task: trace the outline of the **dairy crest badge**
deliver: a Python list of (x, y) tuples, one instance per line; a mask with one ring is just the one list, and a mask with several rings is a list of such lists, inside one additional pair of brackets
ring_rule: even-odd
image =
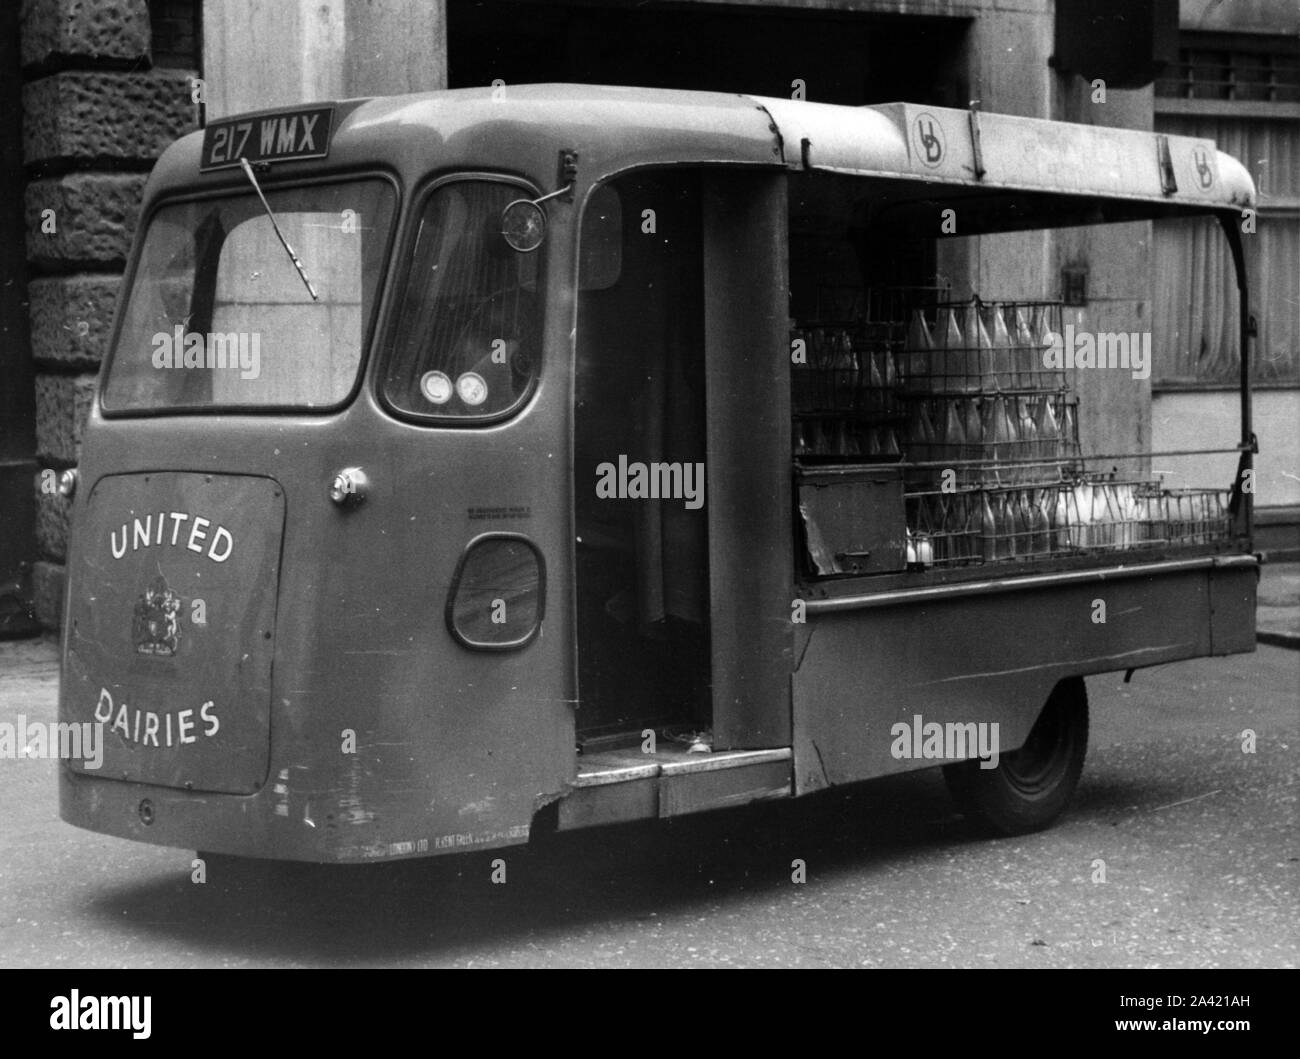
[(177, 650), (181, 633), (179, 615), (181, 604), (181, 598), (169, 588), (164, 578), (160, 575), (153, 579), (143, 594), (135, 603), (132, 625), (132, 638), (137, 654), (160, 656), (174, 656)]

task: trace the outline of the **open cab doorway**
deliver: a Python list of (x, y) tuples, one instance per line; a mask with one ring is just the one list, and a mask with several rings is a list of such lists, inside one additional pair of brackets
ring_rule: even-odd
[[(789, 554), (757, 544), (788, 533), (788, 409), (783, 379), (787, 325), (783, 195), (781, 177), (685, 167), (627, 172), (593, 192), (582, 218), (575, 377), (574, 478), (578, 680), (577, 734), (579, 746), (577, 792), (561, 806), (561, 827), (680, 813), (789, 793)], [(625, 792), (620, 798), (584, 797), (591, 788), (618, 783)]]
[(651, 728), (670, 739), (707, 738), (711, 726), (702, 249), (699, 171), (668, 170), (629, 174), (599, 189), (587, 208), (576, 354), (574, 499), (576, 528), (579, 682), (578, 732), (580, 739), (614, 746)]

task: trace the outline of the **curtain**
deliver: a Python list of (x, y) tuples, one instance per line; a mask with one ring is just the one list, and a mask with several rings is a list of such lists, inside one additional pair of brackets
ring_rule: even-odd
[[(647, 254), (658, 288), (655, 350), (644, 364), (647, 383), (642, 411), (644, 460), (680, 464), (684, 472), (693, 463), (705, 468), (703, 286), (699, 177), (664, 175), (654, 188), (660, 230), (674, 233), (657, 245), (648, 242), (644, 235), (632, 237)], [(701, 624), (708, 619), (707, 494), (704, 508), (687, 509), (682, 498), (641, 501), (636, 524), (639, 616), (643, 631), (670, 617)]]
[[(1219, 149), (1243, 162), (1256, 181), (1259, 192), (1255, 233), (1243, 235), (1253, 315), (1258, 321), (1252, 376), (1255, 382), (1300, 383), (1300, 135), (1300, 125), (1284, 121), (1172, 115), (1157, 116), (1158, 132), (1214, 139)], [(1154, 364), (1156, 381), (1236, 384), (1239, 374), (1236, 285), (1226, 241), (1216, 221), (1197, 219), (1157, 221), (1154, 227), (1154, 330), (1162, 351)]]

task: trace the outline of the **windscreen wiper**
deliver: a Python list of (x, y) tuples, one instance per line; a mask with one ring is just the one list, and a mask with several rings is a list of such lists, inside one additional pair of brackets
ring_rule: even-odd
[(238, 160), (246, 176), (256, 192), (263, 206), (276, 234), (292, 262), (313, 300), (320, 300), (298, 257), (284, 236), (255, 176), (253, 169), (246, 158), (242, 157)]

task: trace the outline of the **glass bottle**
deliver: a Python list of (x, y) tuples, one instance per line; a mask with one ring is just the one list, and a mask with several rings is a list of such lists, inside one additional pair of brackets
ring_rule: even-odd
[[(1038, 431), (1033, 417), (1031, 399), (1019, 397), (1015, 399), (1018, 406), (1018, 453), (1026, 458), (1039, 459), (1043, 457), (1038, 440)], [(1043, 469), (1040, 465), (1024, 468), (1027, 479), (1039, 476)]]
[(953, 526), (955, 531), (952, 543), (954, 561), (965, 564), (979, 557), (980, 511), (970, 492), (952, 495)]
[(1017, 555), (1023, 558), (1032, 555), (1035, 551), (1034, 537), (1035, 529), (1035, 514), (1030, 490), (1021, 490), (1017, 495)]
[(1140, 544), (1150, 540), (1151, 535), (1152, 508), (1150, 495), (1143, 486), (1137, 486), (1135, 490), (1135, 542)]
[(1149, 502), (1150, 510), (1149, 535), (1151, 540), (1163, 542), (1169, 540), (1168, 517), (1168, 498), (1164, 491), (1158, 484)]
[(999, 459), (1007, 464), (1010, 481), (1022, 481), (1026, 470), (1013, 463), (1022, 453), (1018, 442), (1020, 435), (1016, 410), (1019, 399), (1014, 396), (1006, 396), (1002, 401), (1001, 448)]
[(1072, 541), (1071, 501), (1074, 494), (1068, 483), (1063, 483), (1055, 487), (1054, 510), (1052, 521), (1055, 531), (1055, 546), (1058, 551), (1064, 551), (1070, 548)]
[(1040, 363), (1039, 358), (1040, 352), (1036, 347), (1035, 339), (1026, 320), (1024, 309), (1018, 306), (1015, 312), (1013, 341), (1016, 372), (1016, 380), (1015, 385), (1019, 388), (1033, 388), (1036, 384), (1036, 372)]
[(1017, 521), (1013, 494), (1005, 492), (998, 495), (995, 509), (998, 537), (996, 552), (1000, 558), (1013, 558), (1016, 554), (1017, 536)]
[(1045, 556), (1051, 552), (1051, 527), (1048, 506), (1049, 496), (1047, 490), (1035, 490), (1032, 503), (1032, 553), (1036, 556)]
[(931, 567), (934, 562), (934, 552), (932, 538), (928, 533), (917, 534), (916, 541), (917, 559), (923, 569)]
[(1051, 345), (1051, 337), (1053, 333), (1053, 320), (1049, 305), (1042, 305), (1035, 308), (1033, 331), (1035, 343), (1041, 351)]
[(866, 408), (872, 411), (879, 411), (883, 408), (884, 398), (885, 380), (881, 371), (878, 354), (872, 353), (863, 353), (869, 362), (869, 372), (868, 395), (865, 404)]
[(1073, 514), (1075, 518), (1070, 537), (1071, 544), (1076, 547), (1090, 548), (1092, 542), (1092, 485), (1082, 478), (1074, 487), (1072, 501)]
[(999, 304), (993, 304), (990, 315), (991, 349), (989, 356), (993, 387), (999, 390), (1010, 390), (1016, 387), (1013, 359), (1012, 341)]
[(978, 303), (973, 300), (966, 312), (961, 390), (976, 391), (980, 390), (981, 376), (990, 369), (990, 362), (992, 343), (978, 308)]
[(911, 408), (905, 438), (905, 446), (911, 459), (919, 461), (928, 461), (936, 458), (935, 432), (926, 408), (927, 402), (923, 399), (914, 399), (910, 401)]
[(1114, 543), (1114, 526), (1110, 512), (1110, 486), (1105, 482), (1098, 482), (1092, 488), (1092, 543), (1105, 548)]
[(964, 426), (966, 445), (962, 458), (973, 459), (983, 459), (987, 457), (986, 446), (988, 436), (984, 432), (980, 409), (980, 400), (973, 396), (956, 398), (962, 406), (964, 414)]
[(953, 392), (960, 389), (958, 374), (960, 370), (963, 341), (955, 309), (947, 308), (940, 311), (939, 323), (935, 337), (937, 349), (941, 351), (938, 356), (932, 359), (932, 363), (938, 362), (939, 374), (934, 388), (941, 392)]
[(945, 413), (943, 432), (943, 452), (942, 459), (958, 460), (962, 458), (966, 444), (966, 435), (960, 413), (959, 398), (949, 396), (944, 399)]
[(848, 439), (846, 427), (846, 421), (842, 418), (838, 418), (834, 421), (833, 432), (832, 451), (834, 455), (842, 457), (848, 455)]
[(1045, 453), (1054, 453), (1059, 454), (1058, 441), (1060, 434), (1059, 426), (1053, 408), (1053, 397), (1049, 394), (1043, 394), (1039, 401), (1035, 424), (1038, 439), (1041, 447)]
[(983, 561), (989, 562), (997, 558), (997, 549), (998, 523), (991, 505), (989, 493), (981, 490), (980, 521), (980, 534), (981, 554)]
[(962, 529), (961, 523), (954, 518), (954, 497), (940, 494), (929, 498), (934, 512), (934, 555), (936, 564), (945, 564), (956, 556), (955, 541)]
[(1006, 480), (1016, 480), (1016, 467), (1006, 465), (1006, 461), (1014, 458), (1015, 450), (1014, 440), (1015, 432), (1007, 407), (1008, 398), (999, 393), (992, 399), (993, 409), (991, 417), (993, 431), (991, 439), (993, 457), (1005, 474)]
[(810, 330), (810, 351), (813, 367), (818, 370), (827, 370), (830, 366), (831, 357), (826, 338), (826, 328), (817, 327)]
[(905, 370), (906, 380), (910, 388), (917, 391), (925, 391), (933, 388), (930, 380), (931, 364), (931, 352), (934, 346), (934, 340), (921, 309), (917, 309), (913, 311), (905, 347)]
[(1060, 428), (1060, 443), (1058, 449), (1059, 455), (1072, 456), (1079, 452), (1077, 419), (1073, 402), (1066, 400), (1062, 402), (1063, 407)]
[(1122, 547), (1125, 542), (1125, 508), (1119, 492), (1119, 486), (1117, 482), (1106, 482), (1106, 524), (1110, 527), (1107, 535), (1109, 539), (1108, 543), (1113, 547)]
[(853, 352), (847, 331), (843, 329), (837, 329), (833, 334), (834, 366), (837, 370), (848, 371), (853, 369)]
[(1122, 548), (1130, 547), (1133, 543), (1134, 537), (1134, 519), (1132, 497), (1132, 487), (1126, 483), (1116, 483), (1113, 488), (1114, 493), (1116, 524), (1116, 544)]

